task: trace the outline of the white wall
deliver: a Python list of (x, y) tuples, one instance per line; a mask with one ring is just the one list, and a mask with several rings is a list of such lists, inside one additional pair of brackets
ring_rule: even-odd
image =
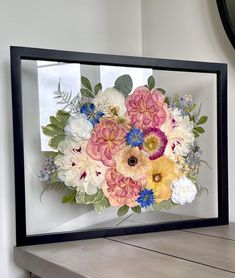
[(1, 175), (0, 208), (0, 277), (7, 278), (26, 277), (27, 274), (16, 267), (13, 262), (12, 249), (15, 243), (14, 184), (13, 150), (12, 127), (11, 92), (9, 56), (9, 45), (16, 45), (58, 49), (91, 52), (109, 53), (129, 55), (141, 55), (141, 39), (140, 0), (101, 0), (97, 1), (91, 0), (43, 0), (37, 1), (23, 0), (19, 1), (15, 0), (0, 0), (0, 109), (1, 113), (0, 122), (1, 129), (0, 134), (0, 163)]
[[(133, 55), (140, 55), (143, 47), (143, 56), (222, 62), (229, 63), (229, 115), (230, 122), (229, 129), (229, 161), (231, 171), (235, 158), (235, 148), (233, 143), (235, 139), (235, 127), (233, 123), (232, 106), (235, 100), (233, 92), (235, 88), (235, 52), (225, 34), (218, 13), (215, 0), (142, 0), (142, 11), (139, 0), (101, 0), (97, 1), (91, 0), (43, 0), (39, 1), (21, 0), (0, 0), (0, 109), (1, 113), (0, 122), (1, 129), (0, 134), (0, 158), (1, 180), (0, 207), (0, 269), (1, 277), (7, 278), (26, 277), (24, 273), (14, 265), (12, 257), (12, 247), (15, 241), (14, 208), (14, 184), (12, 127), (11, 94), (9, 59), (9, 45), (16, 45), (93, 52), (111, 53)], [(235, 182), (235, 178), (230, 173), (230, 203), (235, 199), (235, 189), (231, 187)], [(235, 205), (230, 204), (230, 210), (231, 220), (235, 221)], [(142, 27), (143, 43), (141, 43), (141, 13), (142, 15)]]
[(229, 139), (229, 180), (230, 192), (229, 196), (230, 202), (230, 221), (235, 221), (235, 176), (231, 175), (234, 171), (233, 168), (235, 164), (235, 126), (234, 122), (235, 84), (235, 50), (232, 46), (226, 35), (221, 22), (215, 0), (142, 0), (142, 30), (143, 40), (142, 42), (143, 56), (178, 59), (228, 63), (228, 111), (229, 123), (228, 127)]

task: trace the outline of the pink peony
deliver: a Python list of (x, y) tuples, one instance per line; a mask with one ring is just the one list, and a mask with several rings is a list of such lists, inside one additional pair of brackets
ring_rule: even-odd
[(105, 195), (109, 200), (109, 203), (113, 206), (121, 206), (126, 205), (130, 207), (134, 207), (138, 205), (137, 201), (136, 201), (138, 197), (141, 190), (141, 185), (138, 181), (134, 181), (129, 177), (125, 177), (123, 176), (114, 169), (116, 168), (109, 168), (106, 172), (105, 177), (106, 181), (105, 183), (102, 187), (102, 189)]
[(121, 149), (122, 149), (125, 143), (126, 134), (128, 131), (128, 126), (124, 123), (120, 123), (115, 119), (107, 118), (103, 118), (101, 122), (94, 127), (91, 137), (88, 142), (87, 148), (87, 152), (93, 159), (97, 160), (102, 161), (105, 166), (112, 166), (115, 164), (114, 159), (114, 155)]
[(132, 124), (139, 128), (143, 129), (160, 127), (165, 121), (167, 116), (166, 111), (166, 105), (164, 102), (165, 99), (163, 94), (159, 90), (154, 90), (150, 91), (147, 87), (139, 87), (134, 90), (133, 94), (129, 95), (126, 100), (127, 114), (130, 118)]

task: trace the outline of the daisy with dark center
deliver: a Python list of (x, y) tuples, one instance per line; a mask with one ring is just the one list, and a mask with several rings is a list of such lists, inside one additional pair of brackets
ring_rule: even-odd
[(138, 128), (132, 127), (129, 133), (127, 133), (126, 138), (126, 140), (127, 144), (132, 146), (133, 147), (137, 147), (142, 145), (144, 140), (144, 136), (142, 131)]
[(140, 179), (146, 176), (147, 171), (150, 169), (149, 166), (149, 162), (148, 155), (137, 147), (126, 146), (126, 147), (122, 149), (115, 155), (116, 169), (119, 173), (126, 177), (130, 177), (131, 179), (136, 180)]
[(145, 151), (149, 154), (149, 158), (150, 160), (154, 160), (162, 156), (163, 155), (168, 141), (166, 136), (165, 133), (158, 128), (149, 128), (144, 132), (143, 149)]
[(100, 120), (104, 115), (104, 113), (100, 111), (96, 111), (95, 109), (96, 109), (95, 105), (92, 103), (86, 103), (82, 105), (79, 111), (87, 116), (87, 120), (91, 122), (93, 126), (94, 126), (100, 122)]
[(154, 205), (154, 194), (152, 189), (148, 190), (149, 189), (145, 189), (140, 192), (140, 196), (138, 197), (137, 201), (140, 205), (141, 207), (146, 208), (152, 205), (153, 203)]

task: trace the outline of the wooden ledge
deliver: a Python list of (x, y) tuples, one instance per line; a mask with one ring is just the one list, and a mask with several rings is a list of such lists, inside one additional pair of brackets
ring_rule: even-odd
[(80, 277), (99, 278), (118, 278), (129, 277), (127, 278), (185, 277), (196, 278), (200, 277), (210, 278), (235, 277), (235, 223), (228, 226), (222, 226), (155, 233), (134, 235), (97, 239), (77, 241), (62, 243), (29, 246), (23, 247), (15, 247), (14, 254), (16, 263), (21, 267), (43, 278), (76, 278)]

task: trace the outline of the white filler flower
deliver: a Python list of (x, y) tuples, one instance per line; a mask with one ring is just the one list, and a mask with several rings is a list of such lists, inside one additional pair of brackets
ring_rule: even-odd
[(126, 112), (125, 99), (124, 95), (114, 88), (108, 88), (104, 91), (99, 91), (99, 92), (94, 99), (93, 102), (99, 111), (100, 109), (106, 113), (109, 112), (110, 109), (116, 109), (118, 113), (118, 115), (123, 116)]
[(70, 116), (68, 120), (67, 124), (64, 129), (66, 135), (70, 136), (74, 140), (78, 142), (81, 140), (87, 140), (90, 138), (93, 127), (92, 125), (87, 119), (86, 115), (82, 114), (80, 114), (76, 116)]
[(59, 143), (58, 150), (63, 154), (55, 158), (55, 163), (58, 167), (58, 175), (59, 179), (63, 181), (65, 185), (71, 187), (75, 187), (78, 191), (85, 192), (89, 195), (92, 195), (96, 193), (98, 188), (101, 188), (105, 178), (105, 174), (106, 168), (100, 161), (95, 161), (88, 155), (86, 151), (87, 141), (76, 142), (69, 137), (65, 137), (65, 140)]
[(177, 204), (183, 205), (186, 203), (190, 203), (194, 200), (197, 193), (197, 191), (196, 187), (192, 181), (186, 177), (185, 176), (173, 182), (171, 186), (172, 192), (171, 201)]

